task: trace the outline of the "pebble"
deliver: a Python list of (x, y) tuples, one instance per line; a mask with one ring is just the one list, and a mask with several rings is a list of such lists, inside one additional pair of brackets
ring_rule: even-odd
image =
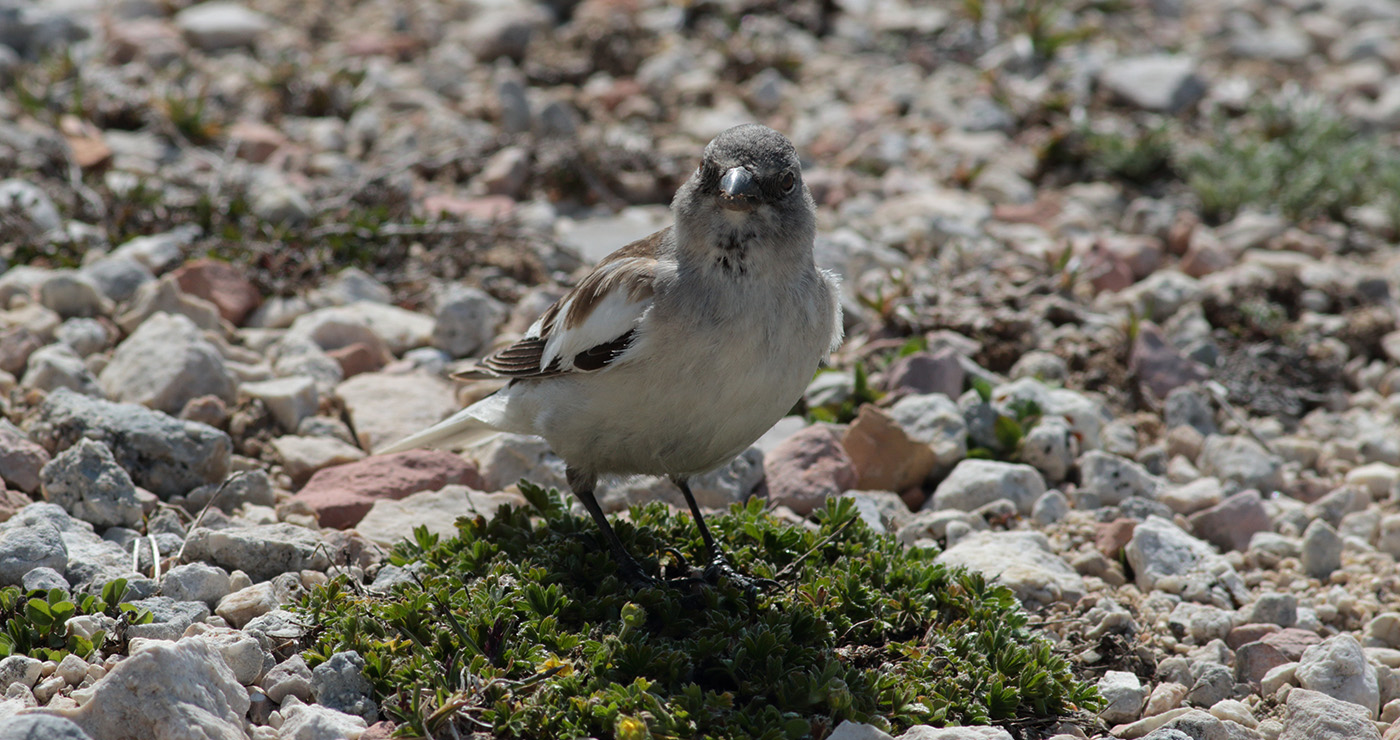
[(1074, 602), (1085, 593), (1083, 578), (1051, 548), (1046, 536), (1037, 532), (972, 532), (938, 556), (937, 562), (965, 567), (995, 578), (1012, 589), (1020, 601), (1031, 609), (1062, 601)]
[(1203, 474), (1236, 483), (1243, 488), (1251, 488), (1267, 493), (1281, 489), (1284, 483), (1281, 459), (1267, 452), (1259, 443), (1247, 437), (1214, 435), (1206, 438), (1198, 465)]
[(1344, 700), (1340, 700), (1323, 693), (1302, 688), (1289, 692), (1284, 716), (1282, 733), (1278, 736), (1279, 740), (1378, 740), (1381, 736), (1371, 719), (1372, 714), (1365, 708)]
[(1249, 548), (1252, 537), (1258, 532), (1270, 530), (1272, 524), (1258, 491), (1250, 489), (1231, 496), (1215, 505), (1191, 515), (1188, 520), (1194, 534), (1224, 551), (1235, 550), (1244, 551)]
[(485, 487), (477, 470), (456, 455), (438, 450), (414, 450), (385, 456), (377, 456), (317, 471), (293, 499), (307, 505), (316, 515), (321, 525), (340, 529), (353, 526), (360, 521), (376, 501), (383, 499), (401, 499), (421, 491), (437, 491), (450, 484), (468, 485), (479, 489)]
[(769, 500), (776, 505), (786, 506), (802, 516), (808, 514), (824, 505), (826, 500), (856, 486), (859, 478), (854, 464), (842, 445), (839, 433), (828, 426), (814, 425), (795, 433), (776, 447), (764, 457), (765, 478), (768, 482)]
[(1147, 691), (1135, 674), (1129, 672), (1109, 670), (1098, 680), (1098, 688), (1106, 704), (1105, 708), (1099, 712), (1099, 718), (1110, 724), (1125, 724), (1137, 719), (1144, 706), (1148, 696)]
[(958, 464), (947, 478), (939, 484), (924, 508), (928, 510), (953, 509), (971, 511), (999, 499), (1006, 499), (1012, 502), (1020, 513), (1029, 515), (1035, 502), (1046, 490), (1046, 485), (1038, 471), (1028, 465), (976, 459), (968, 459)]
[(378, 706), (371, 697), (372, 691), (369, 681), (364, 677), (365, 661), (359, 654), (353, 651), (342, 651), (334, 654), (327, 660), (312, 670), (311, 687), (316, 703), (334, 710), (361, 717), (367, 724), (378, 720)]
[(436, 490), (426, 490), (411, 494), (400, 500), (389, 498), (377, 498), (362, 519), (354, 525), (357, 532), (368, 539), (387, 547), (401, 540), (411, 537), (417, 527), (426, 527), (429, 532), (448, 537), (457, 535), (456, 518), (460, 516), (480, 516), (489, 522), (501, 505), (508, 504), (523, 506), (527, 504), (520, 495), (509, 493), (482, 493), (465, 485), (447, 484)]
[(401, 375), (375, 372), (358, 374), (336, 385), (334, 393), (347, 410), (361, 448), (368, 450), (377, 449), (437, 423), (458, 407), (453, 386), (437, 376), (419, 372)]
[(1319, 692), (1335, 699), (1361, 706), (1373, 717), (1380, 709), (1380, 697), (1376, 668), (1368, 662), (1359, 641), (1350, 634), (1342, 633), (1304, 650), (1295, 674), (1299, 685), (1304, 689)]
[(1308, 525), (1303, 537), (1301, 559), (1303, 570), (1307, 575), (1324, 581), (1341, 566), (1343, 546), (1343, 541), (1334, 528), (1323, 519), (1317, 519)]
[(143, 508), (130, 477), (117, 463), (107, 445), (85, 438), (55, 457), (41, 470), (41, 487), (46, 499), (61, 506), (71, 514), (100, 528), (140, 525), (144, 517)]
[(274, 28), (274, 23), (266, 16), (235, 2), (215, 1), (189, 7), (175, 14), (174, 20), (177, 27), (191, 45), (205, 51), (213, 51), (244, 46), (250, 46)]
[(466, 286), (453, 285), (440, 291), (434, 301), (434, 326), (432, 336), (432, 344), (455, 358), (479, 355), (488, 349), (499, 327), (508, 315), (507, 307), (484, 291)]
[(930, 446), (910, 437), (889, 414), (870, 404), (862, 405), (857, 417), (846, 429), (841, 443), (857, 472), (856, 487), (865, 490), (900, 491), (920, 485), (933, 471), (937, 460)]
[(1189, 107), (1206, 94), (1207, 87), (1204, 79), (1197, 74), (1195, 60), (1185, 56), (1158, 54), (1118, 60), (1099, 73), (1099, 80), (1105, 87), (1130, 104), (1148, 111), (1174, 113)]

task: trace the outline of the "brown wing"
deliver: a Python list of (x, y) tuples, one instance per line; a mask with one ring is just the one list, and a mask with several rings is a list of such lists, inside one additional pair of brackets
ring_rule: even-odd
[[(528, 336), (483, 359), (477, 367), (499, 376), (515, 378), (545, 378), (578, 371), (595, 371), (608, 365), (622, 355), (635, 339), (635, 331), (631, 330), (578, 352), (567, 358), (552, 358), (547, 367), (542, 367), (546, 345), (555, 332), (573, 330), (583, 325), (606, 296), (616, 290), (625, 291), (630, 302), (638, 302), (651, 296), (656, 256), (662, 243), (669, 236), (671, 226), (624, 246), (604, 259), (567, 294), (550, 306), (541, 318), (539, 336)], [(561, 363), (561, 359), (568, 359), (568, 367)]]

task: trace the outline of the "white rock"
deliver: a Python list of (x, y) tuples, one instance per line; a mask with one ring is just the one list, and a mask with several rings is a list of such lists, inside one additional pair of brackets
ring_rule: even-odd
[(827, 740), (893, 740), (892, 736), (872, 725), (845, 720), (828, 736)]
[(508, 313), (506, 306), (484, 291), (476, 288), (454, 285), (441, 291), (434, 301), (435, 324), (433, 331), (433, 345), (455, 357), (474, 356), (488, 347), (495, 336), (497, 329), (505, 319)]
[(33, 687), (40, 678), (43, 662), (25, 655), (10, 655), (0, 660), (0, 693), (7, 692), (12, 685), (21, 685), (27, 689)]
[(976, 532), (967, 535), (936, 558), (939, 563), (966, 567), (998, 580), (1012, 589), (1021, 601), (1031, 608), (1061, 601), (1076, 602), (1084, 593), (1083, 578), (1050, 547), (1049, 540), (1039, 532), (1014, 531), (1010, 532)]
[(286, 472), (297, 486), (302, 485), (321, 469), (362, 459), (367, 455), (364, 451), (338, 439), (327, 437), (306, 437), (294, 435), (276, 437), (272, 442), (273, 451)]
[(113, 353), (111, 360), (99, 376), (99, 381), (110, 399), (134, 402), (177, 416), (188, 401), (199, 396), (214, 395), (231, 404), (235, 399), (236, 381), (229, 373), (218, 350), (202, 336), (198, 327), (186, 316), (157, 313), (144, 321)]
[(1137, 587), (1146, 593), (1169, 581), (1192, 600), (1209, 602), (1227, 608), (1248, 601), (1248, 592), (1242, 580), (1230, 564), (1207, 543), (1190, 535), (1165, 519), (1152, 515), (1137, 526), (1125, 550), (1128, 561), (1135, 572)]
[(1289, 691), (1283, 729), (1277, 740), (1380, 740), (1381, 736), (1371, 719), (1371, 714), (1364, 708), (1348, 702), (1339, 700), (1325, 694), (1303, 688)]
[(279, 740), (357, 740), (368, 726), (363, 718), (315, 704), (303, 704), (294, 697), (289, 697), (279, 711), (282, 719), (278, 734)]
[(1129, 672), (1109, 670), (1098, 680), (1098, 688), (1107, 705), (1099, 714), (1100, 718), (1111, 725), (1130, 723), (1138, 718), (1147, 699), (1147, 691), (1142, 685), (1136, 674)]
[(92, 737), (107, 740), (149, 740), (153, 738), (200, 738), (204, 740), (244, 740), (243, 722), (249, 707), (248, 695), (218, 653), (202, 640), (182, 640), (178, 642), (151, 641), (139, 652), (133, 649), (131, 656), (116, 664), (104, 678), (94, 684), (91, 699), (75, 710), (62, 712)]
[(355, 530), (368, 539), (387, 546), (412, 535), (413, 528), (425, 525), (430, 532), (446, 537), (455, 536), (457, 532), (455, 524), (457, 517), (483, 516), (488, 522), (501, 504), (524, 505), (523, 496), (507, 493), (483, 493), (462, 485), (451, 484), (437, 491), (426, 491), (413, 494), (401, 500), (378, 499), (362, 520), (355, 525)]
[(59, 270), (53, 272), (38, 285), (38, 294), (39, 302), (65, 319), (76, 317), (90, 317), (110, 314), (112, 307), (111, 303), (102, 293), (95, 281), (85, 274), (74, 270)]
[(175, 15), (175, 25), (193, 45), (205, 51), (209, 51), (237, 47), (250, 46), (275, 26), (267, 16), (233, 2), (225, 2), (220, 0), (187, 7)]
[(906, 732), (899, 736), (896, 740), (1014, 740), (1009, 732), (1002, 728), (991, 726), (959, 726), (936, 728), (926, 725), (917, 725), (909, 728)]
[(50, 392), (59, 388), (66, 388), (88, 396), (102, 397), (103, 392), (98, 380), (91, 372), (82, 358), (69, 346), (60, 343), (42, 347), (29, 355), (26, 371), (20, 381), (21, 386)]
[(257, 639), (250, 634), (226, 627), (215, 627), (200, 623), (195, 623), (185, 630), (186, 639), (203, 640), (221, 656), (239, 683), (245, 686), (253, 685), (273, 663), (272, 655), (263, 649)]
[(1050, 417), (1044, 419), (1028, 432), (1022, 440), (1018, 454), (1021, 461), (1032, 466), (1042, 473), (1048, 483), (1058, 483), (1064, 480), (1074, 463), (1078, 447), (1077, 438), (1066, 420), (1060, 417)]
[(291, 431), (296, 430), (302, 419), (312, 415), (317, 411), (319, 401), (315, 380), (308, 376), (290, 376), (263, 381), (241, 384), (238, 395), (262, 401), (282, 428)]
[(1373, 718), (1379, 710), (1379, 689), (1376, 670), (1367, 660), (1360, 643), (1350, 633), (1342, 633), (1306, 649), (1295, 672), (1298, 683), (1304, 689), (1319, 692), (1339, 700), (1362, 706)]
[(264, 581), (230, 593), (219, 601), (214, 611), (230, 625), (241, 628), (253, 619), (272, 611), (282, 604), (271, 581)]
[(61, 506), (72, 515), (103, 529), (115, 526), (139, 526), (143, 518), (143, 508), (131, 478), (117, 463), (111, 451), (102, 443), (84, 437), (47, 463), (41, 471), (41, 484), (46, 499)]
[(1280, 688), (1285, 686), (1296, 685), (1296, 673), (1299, 662), (1290, 662), (1275, 667), (1266, 672), (1261, 681), (1260, 695), (1267, 698), (1276, 696)]
[(347, 410), (361, 446), (368, 450), (374, 450), (434, 424), (459, 408), (453, 385), (437, 376), (419, 372), (400, 375), (384, 373), (362, 373), (340, 383), (334, 390)]
[(322, 348), (331, 349), (324, 337), (326, 330), (318, 327), (320, 323), (328, 322), (358, 325), (367, 328), (394, 354), (398, 355), (410, 349), (427, 346), (432, 343), (435, 322), (433, 318), (391, 305), (361, 300), (343, 306), (321, 309), (300, 317), (291, 326), (289, 333), (305, 332), (311, 336), (317, 336)]
[(1009, 499), (1022, 514), (1029, 514), (1035, 502), (1046, 491), (1046, 485), (1039, 472), (1027, 465), (969, 458), (958, 464), (950, 475), (940, 483), (924, 507), (928, 510), (957, 509), (964, 511), (971, 511), (999, 499)]
[(478, 462), (479, 471), (488, 490), (498, 491), (515, 484), (523, 478), (543, 487), (567, 490), (564, 462), (549, 447), (543, 439), (530, 435), (501, 434), (470, 451), (472, 458)]
[(1172, 113), (1185, 109), (1201, 98), (1206, 93), (1206, 83), (1196, 72), (1196, 62), (1189, 57), (1164, 54), (1156, 54), (1147, 56), (1117, 59), (1111, 64), (1105, 65), (1098, 75), (1099, 82), (1118, 96), (1139, 108), (1151, 111)]
[(889, 410), (889, 415), (911, 439), (928, 445), (934, 452), (936, 461), (935, 472), (950, 470), (967, 455), (967, 425), (956, 403), (943, 394), (933, 393), (906, 396), (895, 403)]
[(1253, 439), (1243, 436), (1210, 435), (1206, 440), (1197, 464), (1203, 474), (1238, 483), (1243, 488), (1254, 488), (1266, 495), (1283, 487), (1284, 481), (1281, 458), (1271, 454)]
[(1142, 465), (1123, 457), (1098, 450), (1091, 450), (1081, 455), (1078, 461), (1081, 472), (1083, 489), (1098, 496), (1102, 505), (1118, 505), (1128, 497), (1142, 497), (1155, 499), (1163, 484), (1160, 478), (1149, 473)]
[(1380, 499), (1390, 496), (1400, 482), (1400, 468), (1381, 462), (1373, 462), (1353, 469), (1347, 473), (1345, 479), (1348, 484), (1354, 485), (1370, 492), (1371, 496), (1376, 499)]

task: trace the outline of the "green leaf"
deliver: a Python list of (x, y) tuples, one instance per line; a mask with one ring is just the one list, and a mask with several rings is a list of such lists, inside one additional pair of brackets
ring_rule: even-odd
[(989, 381), (983, 377), (979, 376), (970, 376), (969, 381), (970, 385), (976, 392), (983, 403), (990, 403), (993, 395), (993, 387)]
[(37, 598), (31, 598), (27, 603), (25, 612), (28, 620), (38, 625), (45, 627), (49, 627), (53, 623), (54, 619), (52, 612), (48, 604), (45, 600)]
[(1024, 436), (1024, 432), (1021, 426), (1016, 420), (1004, 415), (997, 415), (994, 426), (994, 433), (998, 443), (1002, 449), (1010, 452), (1016, 450)]

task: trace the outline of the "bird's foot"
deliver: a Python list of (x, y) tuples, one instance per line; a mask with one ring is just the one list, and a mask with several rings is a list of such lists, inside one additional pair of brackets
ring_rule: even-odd
[(703, 573), (704, 580), (711, 585), (717, 585), (722, 581), (727, 581), (746, 593), (751, 600), (761, 590), (779, 587), (779, 583), (770, 579), (753, 577), (742, 573), (733, 568), (724, 556), (718, 555), (707, 565)]
[(661, 581), (645, 572), (640, 564), (634, 559), (629, 556), (626, 560), (618, 560), (618, 573), (623, 581), (635, 588), (656, 588), (662, 585)]

